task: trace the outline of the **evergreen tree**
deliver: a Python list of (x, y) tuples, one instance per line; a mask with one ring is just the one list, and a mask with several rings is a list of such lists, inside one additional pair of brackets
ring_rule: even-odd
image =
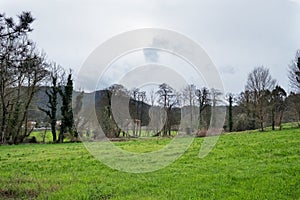
[[(73, 83), (71, 71), (68, 76), (67, 82), (65, 86), (62, 89), (62, 87), (59, 89), (59, 93), (62, 99), (61, 114), (62, 115), (60, 131), (59, 136), (59, 142), (62, 143), (64, 139), (64, 135), (68, 130), (70, 134), (73, 135), (73, 128), (74, 122), (72, 108), (72, 101), (73, 87)], [(77, 134), (73, 136), (77, 137)]]
[(229, 95), (229, 101), (228, 99), (229, 103), (229, 117), (228, 121), (229, 125), (228, 123), (229, 127), (229, 132), (232, 132), (233, 128), (233, 118), (232, 111), (233, 97), (232, 95)]

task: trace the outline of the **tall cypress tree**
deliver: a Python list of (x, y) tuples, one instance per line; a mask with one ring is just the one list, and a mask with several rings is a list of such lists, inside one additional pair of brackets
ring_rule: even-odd
[(70, 134), (73, 135), (73, 128), (74, 122), (72, 108), (72, 101), (73, 87), (73, 83), (71, 71), (68, 76), (67, 82), (65, 86), (64, 87), (59, 89), (59, 93), (62, 99), (61, 114), (62, 115), (60, 131), (59, 138), (59, 142), (62, 143), (64, 139), (64, 132), (65, 134), (68, 130)]
[(231, 94), (229, 97), (229, 120), (228, 118), (229, 126), (229, 132), (232, 132), (233, 126), (233, 119), (232, 110), (233, 98)]

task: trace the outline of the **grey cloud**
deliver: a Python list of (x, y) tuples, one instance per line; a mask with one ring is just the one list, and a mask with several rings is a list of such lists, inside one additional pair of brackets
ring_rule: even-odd
[(228, 74), (235, 74), (238, 70), (238, 69), (231, 66), (224, 66), (226, 67), (221, 67), (220, 70), (221, 73)]
[(160, 50), (149, 48), (144, 48), (143, 51), (145, 59), (148, 62), (155, 63), (159, 61), (159, 56), (158, 51)]
[[(23, 10), (32, 11), (36, 20), (33, 25), (34, 30), (30, 37), (37, 43), (39, 48), (44, 49), (50, 59), (56, 61), (67, 68), (71, 67), (78, 71), (81, 65), (92, 50), (106, 40), (117, 34), (130, 30), (147, 27), (156, 27), (170, 29), (185, 34), (203, 46), (217, 66), (238, 66), (233, 69), (229, 67), (219, 68), (225, 84), (229, 90), (239, 91), (244, 88), (243, 83), (248, 73), (257, 65), (266, 65), (282, 85), (287, 88), (288, 82), (282, 71), (294, 57), (297, 49), (300, 45), (299, 35), (300, 31), (299, 25), (300, 11), (299, 0), (221, 0), (178, 0), (166, 1), (156, 0), (147, 2), (138, 0), (106, 0), (94, 1), (88, 0), (83, 3), (79, 0), (66, 0), (61, 2), (48, 0), (41, 1), (31, 0), (24, 1), (14, 0), (0, 0), (0, 8), (9, 16), (17, 15)], [(147, 61), (158, 62), (164, 58), (159, 51), (147, 51), (143, 52)], [(158, 37), (153, 39), (153, 44), (159, 43), (163, 46), (170, 45)]]

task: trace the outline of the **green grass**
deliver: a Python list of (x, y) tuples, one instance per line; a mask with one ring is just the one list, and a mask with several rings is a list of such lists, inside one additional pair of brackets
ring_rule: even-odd
[[(33, 131), (30, 135), (29, 137), (34, 137), (32, 136), (36, 137), (36, 138), (38, 142), (42, 142), (43, 141), (43, 137), (45, 133), (45, 141), (43, 142), (47, 143), (51, 143), (53, 141), (52, 134), (50, 130), (48, 130), (47, 129), (46, 134), (44, 130), (39, 130), (37, 131)], [(58, 130), (57, 132), (57, 136), (59, 134)]]
[[(204, 138), (197, 138), (183, 156), (167, 167), (151, 173), (137, 174), (127, 173), (111, 169), (92, 157), (81, 143), (20, 145), (14, 146), (0, 146), (0, 198), (23, 199), (33, 198), (42, 199), (300, 199), (300, 129), (290, 128), (286, 130), (270, 132), (249, 132), (226, 134), (220, 137), (214, 149), (203, 159), (198, 159), (198, 150)], [(141, 152), (147, 152), (161, 148), (171, 140), (169, 139), (153, 139), (151, 140), (135, 140), (127, 142), (116, 142), (115, 144), (128, 151)]]
[[(28, 138), (30, 138), (35, 137), (38, 143), (42, 143), (44, 135), (45, 135), (45, 138), (44, 143), (51, 143), (53, 142), (53, 138), (52, 135), (51, 130), (47, 130), (45, 134), (45, 131), (43, 130), (34, 130), (34, 132), (33, 130)], [(152, 138), (153, 133), (151, 131), (151, 133), (144, 130), (142, 130), (141, 134), (141, 138)], [(179, 133), (176, 131), (171, 131), (171, 136), (175, 136)], [(70, 137), (66, 137), (64, 140), (64, 142), (70, 142)], [(57, 138), (58, 140), (59, 131), (57, 131)], [(130, 133), (131, 137), (132, 135), (132, 130)], [(123, 137), (122, 133), (121, 136), (122, 137)]]

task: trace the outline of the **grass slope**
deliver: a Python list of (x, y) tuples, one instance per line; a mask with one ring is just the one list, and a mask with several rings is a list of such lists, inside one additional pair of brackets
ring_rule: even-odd
[[(142, 174), (131, 174), (111, 169), (94, 159), (80, 143), (34, 145), (0, 146), (0, 198), (23, 199), (33, 198), (42, 199), (300, 199), (300, 129), (290, 129), (288, 130), (271, 132), (237, 133), (224, 135), (220, 137), (216, 146), (208, 156), (202, 159), (197, 158), (200, 145), (203, 139), (199, 138), (195, 139), (188, 151), (174, 163), (167, 167), (158, 171)], [(161, 147), (171, 141), (167, 139), (154, 139), (152, 140), (139, 140), (115, 143), (121, 147), (130, 151), (147, 152)]]

